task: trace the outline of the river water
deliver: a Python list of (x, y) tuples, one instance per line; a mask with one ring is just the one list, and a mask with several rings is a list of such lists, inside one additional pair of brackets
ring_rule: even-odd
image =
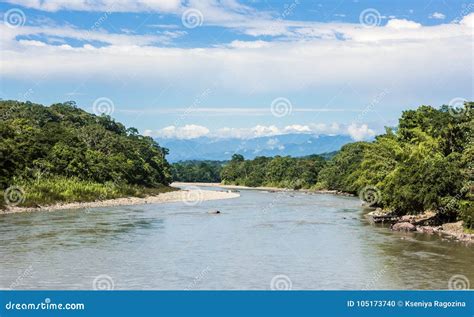
[[(415, 233), (395, 233), (383, 227), (372, 225), (367, 221), (359, 200), (355, 198), (321, 194), (286, 193), (271, 193), (253, 190), (241, 190), (241, 198), (213, 201), (204, 201), (194, 206), (183, 203), (174, 203), (79, 210), (0, 215), (0, 288), (27, 289), (194, 289), (337, 289), (448, 289), (449, 280), (455, 288), (474, 284), (474, 248), (438, 237)], [(223, 213), (216, 215), (207, 213), (218, 208)]]

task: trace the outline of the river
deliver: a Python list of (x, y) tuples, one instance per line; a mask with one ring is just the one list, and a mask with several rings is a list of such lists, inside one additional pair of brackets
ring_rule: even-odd
[[(368, 222), (358, 199), (324, 194), (309, 194), (288, 192), (274, 193), (252, 190), (241, 190), (241, 198), (202, 202), (194, 206), (182, 203), (155, 204), (66, 211), (24, 213), (0, 215), (0, 288), (13, 289), (245, 289), (447, 289), (449, 281), (474, 284), (474, 248), (438, 237), (417, 233), (397, 233)], [(216, 215), (207, 213), (218, 208), (223, 213)]]

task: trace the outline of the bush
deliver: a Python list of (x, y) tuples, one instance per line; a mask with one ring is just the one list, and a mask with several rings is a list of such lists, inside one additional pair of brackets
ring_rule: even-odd
[(29, 207), (35, 207), (43, 205), (51, 205), (55, 203), (86, 202), (132, 196), (141, 197), (157, 194), (174, 190), (173, 188), (161, 185), (153, 188), (127, 184), (118, 184), (110, 182), (102, 183), (81, 180), (77, 178), (53, 177), (55, 178), (46, 178), (39, 181), (28, 181), (18, 182), (18, 186), (22, 189), (25, 195), (25, 201), (18, 206)]
[(460, 204), (460, 210), (459, 212), (461, 220), (463, 220), (465, 229), (474, 230), (474, 202), (472, 201), (460, 201), (459, 206)]

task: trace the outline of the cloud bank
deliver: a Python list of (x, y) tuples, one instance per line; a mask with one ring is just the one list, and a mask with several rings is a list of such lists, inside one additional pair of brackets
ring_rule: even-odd
[[(32, 79), (39, 78), (82, 80), (92, 77), (98, 80), (111, 81), (120, 76), (124, 78), (132, 76), (135, 82), (154, 80), (158, 86), (176, 82), (185, 89), (194, 84), (217, 89), (245, 92), (288, 92), (353, 82), (362, 87), (387, 86), (395, 82), (398, 89), (408, 91), (441, 76), (448, 82), (467, 83), (471, 81), (472, 57), (472, 39), (474, 12), (457, 23), (451, 23), (434, 26), (423, 26), (413, 21), (392, 19), (384, 26), (365, 28), (358, 24), (338, 23), (321, 23), (277, 21), (286, 39), (269, 41), (234, 41), (209, 47), (180, 48), (162, 46), (184, 35), (183, 31), (168, 31), (153, 35), (141, 35), (109, 33), (103, 30), (84, 30), (69, 26), (26, 26), (11, 28), (4, 24), (0, 25), (0, 43), (2, 47), (2, 78), (20, 79), (27, 77)], [(250, 25), (243, 24), (247, 33), (269, 34), (267, 27), (256, 20)], [(67, 38), (79, 41), (80, 45), (57, 44)]]
[(355, 140), (359, 141), (371, 138), (375, 135), (375, 131), (369, 128), (367, 124), (358, 125), (355, 123), (346, 126), (335, 123), (330, 124), (320, 123), (321, 124), (301, 125), (296, 124), (286, 126), (282, 128), (272, 125), (267, 126), (263, 125), (258, 125), (251, 128), (222, 128), (212, 131), (206, 127), (193, 124), (180, 127), (170, 126), (157, 130), (145, 130), (144, 134), (148, 136), (171, 139), (192, 139), (200, 137), (221, 138), (229, 138), (248, 139), (260, 137), (274, 136), (295, 133), (305, 133), (318, 135), (323, 134), (328, 134), (332, 135), (339, 134), (348, 135)]

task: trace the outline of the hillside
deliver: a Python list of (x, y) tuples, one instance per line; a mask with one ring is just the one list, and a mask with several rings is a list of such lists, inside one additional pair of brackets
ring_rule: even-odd
[(171, 169), (165, 158), (167, 151), (159, 146), (152, 138), (140, 135), (135, 128), (128, 128), (107, 116), (97, 116), (80, 109), (72, 102), (55, 104), (48, 107), (28, 102), (0, 101), (0, 188), (5, 189), (10, 202), (26, 204), (51, 203), (58, 201), (89, 200), (112, 198), (143, 193), (145, 188), (151, 189), (162, 188), (171, 182)]

